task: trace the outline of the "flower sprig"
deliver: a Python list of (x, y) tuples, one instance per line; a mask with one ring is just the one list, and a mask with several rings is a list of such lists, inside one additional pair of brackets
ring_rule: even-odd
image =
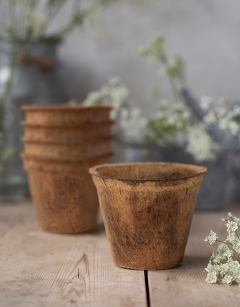
[(228, 236), (225, 241), (221, 241), (215, 232), (211, 230), (209, 235), (203, 240), (212, 244), (216, 242), (219, 242), (218, 248), (216, 252), (212, 254), (209, 262), (207, 268), (205, 268), (207, 275), (206, 282), (211, 283), (221, 283), (230, 285), (233, 284), (240, 284), (240, 262), (239, 264), (240, 256), (240, 238), (237, 231), (240, 225), (240, 219), (234, 216), (229, 212), (226, 219), (221, 220), (225, 222), (227, 229)]
[(184, 73), (184, 65), (183, 61), (180, 57), (176, 55), (173, 59), (169, 59), (167, 52), (167, 49), (165, 39), (162, 35), (158, 35), (152, 39), (146, 47), (142, 47), (138, 49), (137, 53), (141, 56), (145, 57), (151, 62), (157, 62), (160, 66), (159, 75), (167, 77), (174, 100), (178, 102), (182, 100), (182, 95), (181, 97), (180, 89), (185, 78)]
[(114, 126), (114, 130), (113, 132), (116, 138), (121, 142), (123, 142), (123, 139), (130, 141), (135, 141), (142, 136), (143, 132), (147, 126), (147, 119), (142, 115), (142, 111), (138, 108), (133, 108), (128, 105), (129, 91), (127, 87), (122, 83), (121, 79), (117, 77), (112, 77), (109, 81), (107, 85), (103, 86), (100, 90), (96, 91), (90, 92), (86, 98), (82, 103), (86, 105), (107, 104), (111, 104), (113, 108), (110, 115), (111, 119), (118, 123), (118, 124)]
[(196, 103), (198, 112), (194, 106), (194, 101), (189, 102), (183, 92), (184, 86), (184, 62), (177, 56), (170, 58), (168, 54), (166, 42), (163, 36), (158, 35), (151, 40), (147, 46), (138, 49), (138, 54), (159, 66), (160, 75), (165, 77), (168, 81), (172, 94), (172, 99), (160, 99), (155, 112), (146, 119), (139, 108), (133, 108), (128, 105), (129, 101), (129, 91), (126, 86), (122, 84), (118, 78), (111, 79), (109, 84), (98, 91), (90, 93), (84, 103), (87, 104), (108, 103), (113, 105), (112, 117), (118, 124), (121, 136), (121, 142), (146, 142), (152, 146), (157, 146), (178, 149), (183, 149), (188, 155), (192, 156), (197, 163), (214, 160), (220, 152), (231, 146), (233, 148), (240, 141), (237, 137), (240, 131), (240, 107), (236, 106), (232, 107), (229, 101), (225, 98), (220, 99), (216, 105), (211, 97), (202, 97), (200, 103)]
[(219, 99), (218, 104), (215, 104), (212, 98), (210, 97), (203, 97), (201, 98), (200, 107), (207, 112), (205, 116), (203, 117), (203, 121), (208, 125), (209, 125), (213, 124), (217, 126), (220, 131), (224, 132), (229, 131), (232, 136), (236, 136), (239, 132), (240, 127), (239, 126), (240, 106), (236, 105), (232, 107), (229, 100), (227, 98), (223, 98)]

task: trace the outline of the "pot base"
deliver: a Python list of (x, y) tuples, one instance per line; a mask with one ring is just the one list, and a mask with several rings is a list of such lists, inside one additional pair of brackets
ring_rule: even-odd
[(182, 261), (180, 263), (172, 266), (162, 267), (157, 267), (159, 268), (153, 267), (133, 267), (121, 265), (118, 265), (115, 263), (116, 266), (124, 269), (136, 270), (143, 271), (148, 270), (146, 271), (150, 270), (152, 271), (159, 270), (165, 270), (172, 269), (181, 265)]

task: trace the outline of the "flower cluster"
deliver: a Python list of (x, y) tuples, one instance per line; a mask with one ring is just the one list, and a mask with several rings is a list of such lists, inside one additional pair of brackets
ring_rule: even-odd
[(106, 104), (111, 104), (113, 105), (113, 109), (111, 113), (111, 119), (116, 120), (119, 116), (119, 112), (120, 114), (121, 110), (126, 108), (127, 106), (127, 100), (129, 96), (129, 90), (122, 83), (120, 78), (116, 77), (110, 79), (108, 85), (103, 86), (100, 90), (96, 91), (90, 92), (87, 97), (83, 102), (83, 104), (87, 105)]
[(225, 219), (221, 219), (225, 222), (227, 229), (227, 237), (225, 241), (220, 241), (216, 233), (211, 230), (209, 235), (203, 240), (212, 244), (219, 241), (217, 252), (212, 254), (208, 265), (206, 269), (207, 275), (206, 281), (209, 283), (215, 283), (232, 284), (236, 283), (240, 285), (240, 262), (239, 264), (240, 256), (240, 239), (237, 233), (237, 230), (240, 225), (240, 219), (234, 216), (230, 213), (228, 213), (228, 217)]
[(213, 140), (208, 130), (209, 125), (204, 122), (199, 122), (199, 118), (196, 115), (192, 106), (187, 103), (183, 96), (181, 91), (183, 87), (184, 75), (184, 67), (183, 62), (179, 56), (175, 56), (172, 60), (169, 60), (167, 54), (165, 41), (162, 36), (156, 36), (149, 44), (147, 47), (139, 49), (138, 53), (151, 61), (158, 62), (161, 66), (160, 70), (161, 74), (167, 77), (172, 94), (172, 101), (160, 101), (159, 111), (152, 116), (148, 123), (149, 132), (147, 136), (147, 140), (152, 143), (158, 145), (175, 147), (178, 146), (183, 148), (188, 154), (192, 155), (197, 162), (213, 159), (220, 147), (214, 139)]
[(165, 99), (160, 101), (159, 106), (159, 111), (153, 114), (149, 120), (148, 127), (149, 127), (149, 131), (146, 138), (148, 142), (155, 144), (157, 138), (158, 143), (169, 146), (174, 146), (181, 145), (183, 141), (182, 137), (184, 132), (186, 132), (187, 127), (189, 122), (191, 118), (191, 115), (187, 107), (180, 101), (176, 102), (175, 104), (171, 104), (168, 100)]
[[(214, 159), (219, 151), (223, 148), (226, 139), (229, 134), (233, 137), (239, 134), (240, 128), (239, 120), (240, 112), (240, 107), (238, 106), (231, 108), (229, 100), (222, 97), (216, 105), (210, 97), (202, 97), (200, 102), (196, 107), (194, 101), (186, 101), (182, 91), (184, 78), (184, 70), (183, 61), (176, 55), (171, 61), (168, 58), (165, 41), (162, 36), (156, 36), (147, 47), (139, 49), (138, 53), (153, 62), (157, 62), (161, 66), (160, 70), (161, 74), (167, 77), (172, 94), (172, 101), (166, 102), (166, 100), (160, 102), (159, 112), (153, 114), (148, 124), (149, 132), (147, 136), (147, 140), (154, 144), (166, 146), (180, 146), (188, 153), (194, 157), (195, 161), (200, 162)], [(181, 110), (178, 109), (181, 104)]]
[(207, 114), (203, 117), (203, 121), (208, 125), (212, 125), (213, 124), (217, 126), (220, 131), (225, 132), (227, 131), (231, 133), (231, 135), (236, 136), (239, 132), (240, 127), (239, 126), (240, 107), (236, 105), (235, 105), (232, 109), (229, 101), (227, 98), (223, 98), (219, 99), (218, 104), (214, 104), (213, 98), (209, 97), (202, 97), (200, 104), (203, 110), (207, 111)]
[(148, 46), (139, 48), (138, 50), (138, 54), (146, 58), (151, 62), (157, 62), (160, 66), (160, 75), (167, 77), (173, 95), (173, 99), (176, 101), (182, 100), (179, 90), (179, 86), (184, 79), (184, 65), (182, 60), (179, 56), (175, 56), (174, 58), (169, 60), (168, 58), (166, 45), (164, 37), (158, 34), (154, 39), (151, 40)]
[(186, 146), (186, 152), (192, 155), (195, 159), (195, 160), (199, 162), (209, 160), (213, 160), (215, 157), (220, 148), (220, 145), (212, 139), (203, 123), (197, 125), (193, 125), (188, 127), (186, 138), (187, 139)]
[[(80, 26), (87, 26), (95, 24), (99, 22), (99, 17), (104, 7), (114, 3), (118, 0), (50, 0), (43, 1), (29, 0), (0, 0), (0, 40), (13, 41), (14, 43), (19, 42), (31, 42), (39, 39), (48, 41), (55, 40), (61, 40), (76, 28)], [(66, 21), (62, 27), (58, 28), (52, 27), (52, 23), (60, 14), (65, 9), (69, 14), (65, 19)], [(137, 2), (136, 0), (128, 0), (127, 2), (132, 3)], [(144, 3), (150, 0), (142, 0)]]
[(143, 117), (140, 108), (132, 108), (128, 106), (129, 91), (122, 83), (120, 78), (116, 77), (110, 79), (108, 85), (103, 86), (100, 90), (89, 93), (83, 104), (87, 105), (104, 104), (110, 104), (114, 107), (110, 115), (112, 120), (117, 121), (118, 124), (114, 126), (114, 131), (115, 135), (129, 141), (135, 140), (134, 141), (138, 140), (147, 125), (147, 119)]
[[(118, 78), (111, 79), (108, 85), (103, 87), (101, 90), (90, 93), (85, 101), (86, 104), (95, 104), (100, 102), (109, 103), (114, 106), (112, 113), (112, 119), (117, 120), (120, 129), (122, 133), (123, 141), (134, 141), (147, 142), (155, 145), (174, 148), (179, 147), (192, 156), (196, 162), (208, 161), (214, 159), (219, 151), (222, 149), (226, 134), (230, 132), (231, 136), (236, 136), (239, 132), (240, 126), (238, 120), (240, 113), (240, 107), (230, 108), (230, 102), (226, 99), (220, 99), (217, 106), (210, 97), (203, 97), (198, 106), (204, 115), (200, 118), (190, 103), (186, 101), (182, 91), (184, 78), (184, 70), (183, 61), (177, 56), (169, 59), (164, 37), (157, 35), (146, 47), (138, 49), (138, 54), (148, 59), (152, 62), (156, 62), (160, 67), (160, 75), (167, 78), (172, 95), (172, 99), (161, 99), (158, 105), (158, 111), (153, 113), (149, 118), (144, 118), (140, 109), (128, 107), (129, 93), (127, 88), (122, 84)], [(215, 136), (210, 132), (213, 125), (219, 131)]]
[[(90, 21), (94, 19), (92, 16), (100, 13), (101, 9), (111, 3), (115, 3), (116, 0), (51, 0), (42, 1), (28, 0), (0, 0), (0, 36), (1, 50), (7, 54), (8, 58), (8, 66), (5, 73), (2, 77), (2, 82), (0, 90), (0, 131), (2, 127), (1, 121), (4, 107), (10, 96), (15, 70), (19, 62), (22, 58), (21, 54), (28, 54), (31, 44), (38, 41), (43, 42), (59, 42), (63, 40), (65, 36), (78, 27), (82, 26), (89, 25)], [(63, 25), (58, 28), (52, 27), (52, 22), (59, 16), (64, 8), (68, 15)], [(72, 10), (67, 10), (67, 7), (72, 8)]]
[[(0, 25), (0, 40), (4, 40), (16, 42), (31, 42), (38, 39), (45, 40), (61, 40), (64, 36), (72, 31), (79, 26), (85, 26), (94, 23), (97, 19), (97, 17), (100, 13), (103, 6), (116, 1), (117, 0), (100, 0), (82, 1), (76, 0), (72, 1), (68, 0), (55, 0), (37, 1), (21, 0), (22, 1), (13, 0), (9, 1), (3, 0), (0, 3), (1, 20)], [(68, 22), (60, 28), (53, 31), (49, 30), (53, 21), (65, 7), (69, 7), (70, 4), (72, 7), (72, 12), (68, 19), (67, 17)]]

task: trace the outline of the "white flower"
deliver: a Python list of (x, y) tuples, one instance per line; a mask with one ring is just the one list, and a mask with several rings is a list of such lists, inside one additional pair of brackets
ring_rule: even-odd
[(160, 110), (166, 111), (169, 106), (169, 101), (165, 99), (163, 99), (162, 101), (161, 99), (159, 106)]
[(88, 27), (90, 27), (99, 23), (100, 22), (101, 8), (97, 6), (94, 7), (91, 5), (90, 4), (88, 8), (85, 8), (85, 11), (89, 13), (85, 14), (83, 21), (83, 26)]
[(230, 102), (228, 98), (224, 97), (221, 97), (221, 99), (220, 97), (218, 101), (219, 105), (222, 105), (226, 107), (229, 106)]
[(173, 109), (175, 112), (183, 113), (186, 109), (185, 105), (181, 102), (178, 102), (174, 104)]
[(110, 116), (112, 120), (117, 120), (120, 112), (126, 103), (126, 101), (129, 95), (129, 91), (128, 90), (121, 82), (120, 78), (115, 77), (111, 79), (110, 78), (108, 85), (102, 87), (99, 91), (95, 91), (88, 94), (87, 98), (84, 100), (83, 104), (88, 105), (92, 105), (101, 103), (104, 104), (112, 104), (113, 108), (110, 114)]
[(238, 119), (238, 118), (240, 114), (240, 107), (235, 105), (231, 110), (230, 107), (230, 103), (228, 99), (224, 98), (219, 99), (219, 103), (220, 104), (215, 107), (214, 108), (213, 104), (209, 107), (212, 102), (211, 98), (205, 97), (201, 101), (201, 105), (203, 109), (207, 110), (207, 114), (203, 117), (203, 122), (208, 125), (214, 124), (218, 126), (219, 129), (226, 133), (226, 132), (230, 132), (233, 136), (235, 136), (239, 133), (240, 129), (240, 125)]
[(231, 284), (233, 280), (233, 277), (231, 275), (227, 274), (226, 274), (222, 280), (223, 283), (226, 284)]
[(209, 242), (211, 244), (215, 243), (218, 239), (218, 237), (216, 233), (211, 230), (210, 233), (204, 240), (205, 241)]
[(228, 234), (226, 241), (234, 245), (238, 244), (239, 240), (237, 234), (234, 232), (232, 232)]
[(240, 241), (232, 243), (233, 245), (233, 249), (236, 253), (240, 254)]
[(40, 31), (47, 25), (48, 21), (45, 15), (41, 14), (37, 11), (33, 10), (29, 12), (28, 12), (26, 16), (26, 25), (32, 29), (34, 34), (38, 33)]
[(215, 110), (216, 113), (218, 118), (224, 117), (226, 115), (227, 111), (225, 107), (219, 106), (221, 107), (216, 107)]
[(206, 282), (209, 283), (216, 283), (217, 281), (217, 272), (213, 271), (209, 271), (207, 275)]
[(236, 260), (230, 259), (228, 262), (229, 270), (232, 276), (233, 276), (233, 280), (236, 280), (236, 278), (239, 278), (240, 272), (240, 265), (238, 261)]
[(83, 104), (88, 105), (95, 105), (99, 103), (102, 97), (101, 93), (100, 93), (96, 91), (97, 92), (92, 92), (88, 94), (87, 98), (84, 100)]
[(201, 96), (200, 105), (203, 110), (209, 110), (213, 105), (213, 99), (210, 97), (203, 96), (202, 98)]
[[(230, 285), (237, 282), (240, 286), (240, 265), (239, 261), (240, 257), (240, 238), (236, 232), (240, 219), (234, 216), (229, 212), (226, 220), (225, 218), (228, 234), (226, 241), (221, 242), (218, 246), (217, 252), (212, 254), (211, 258), (205, 271), (208, 273), (206, 281), (210, 283), (214, 283), (221, 282)], [(210, 231), (210, 235), (204, 240), (209, 242), (210, 244), (215, 241), (217, 236), (214, 232)]]
[(217, 254), (218, 254), (222, 257), (224, 258), (228, 258), (228, 259), (232, 257), (233, 253), (234, 252), (230, 249), (229, 248), (226, 243), (220, 243), (218, 247)]
[(233, 221), (239, 224), (240, 224), (240, 218), (237, 217), (232, 215), (231, 213), (227, 213), (229, 214), (229, 218), (228, 219)]
[(228, 272), (229, 268), (229, 267), (228, 263), (222, 263), (224, 264), (220, 264), (218, 267), (218, 273), (223, 276)]
[(229, 219), (227, 223), (226, 224), (228, 233), (229, 232), (233, 232), (237, 230), (238, 228), (238, 226), (237, 222), (233, 221), (229, 221)]
[(225, 260), (225, 258), (221, 255), (218, 253), (215, 254), (213, 253), (210, 259), (212, 260), (210, 261), (211, 263), (216, 265), (216, 264), (218, 265), (224, 262)]
[(239, 116), (240, 114), (240, 107), (236, 105), (235, 105), (233, 109), (233, 116)]
[(142, 137), (142, 130), (146, 129), (147, 123), (147, 119), (142, 116), (141, 111), (140, 109), (136, 108), (132, 108), (128, 109), (123, 109), (120, 113), (120, 127), (122, 130), (124, 134), (127, 139), (136, 139), (140, 137)]
[(210, 112), (203, 117), (203, 122), (205, 122), (207, 124), (212, 124), (216, 122), (217, 121), (217, 117), (216, 117), (215, 113), (210, 111)]
[(227, 130), (228, 126), (228, 119), (226, 118), (221, 118), (219, 121), (218, 125), (221, 130)]
[(186, 151), (192, 155), (195, 159), (197, 161), (212, 160), (215, 156), (214, 152), (215, 150), (215, 145), (213, 141), (209, 135), (202, 126), (198, 125), (200, 126), (193, 126), (188, 129), (188, 133), (187, 138), (188, 143), (186, 147)]
[(229, 129), (231, 134), (233, 135), (237, 135), (237, 134), (239, 131), (239, 124), (234, 121), (230, 121), (229, 124), (228, 129)]

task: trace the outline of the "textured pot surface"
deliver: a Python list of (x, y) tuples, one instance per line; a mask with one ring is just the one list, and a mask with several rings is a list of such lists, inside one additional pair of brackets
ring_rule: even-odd
[(113, 122), (109, 121), (104, 123), (98, 123), (84, 124), (73, 127), (57, 126), (51, 126), (31, 124), (27, 124), (26, 122), (22, 122), (25, 132), (25, 137), (32, 140), (39, 141), (78, 141), (91, 138), (102, 138), (111, 136), (111, 129)]
[(57, 125), (75, 126), (84, 123), (100, 123), (109, 121), (109, 116), (112, 106), (108, 105), (98, 105), (94, 106), (74, 105), (75, 106), (67, 105), (43, 106), (33, 106), (25, 105), (20, 108), (25, 112), (25, 119), (26, 123), (31, 124), (52, 125), (50, 126)]
[(38, 224), (43, 229), (50, 232), (63, 233), (79, 233), (96, 228), (98, 208), (98, 202), (97, 193), (88, 170), (92, 166), (96, 163), (105, 163), (109, 161), (109, 156), (87, 160), (82, 162), (73, 162), (69, 163), (60, 161), (36, 160), (23, 154), (24, 167), (27, 170), (31, 193), (36, 212)]
[[(31, 166), (41, 168), (45, 170), (46, 168), (49, 170), (51, 169), (56, 170), (56, 168), (58, 168), (62, 169), (62, 166), (71, 168), (75, 166), (74, 165), (78, 164), (90, 167), (89, 165), (95, 165), (105, 163), (104, 161), (108, 160), (113, 156), (112, 152), (108, 153), (108, 154), (97, 157), (77, 158), (49, 158), (45, 156), (35, 155), (30, 155), (25, 152), (22, 152), (20, 156), (21, 156), (22, 160), (28, 160), (28, 167), (32, 168), (31, 167)], [(41, 161), (41, 164), (37, 163)]]
[(113, 259), (116, 265), (121, 267), (133, 269), (148, 270), (166, 269), (174, 267), (180, 264), (182, 260), (187, 242), (188, 237), (195, 205), (200, 185), (206, 172), (206, 168), (193, 165), (155, 162), (157, 163), (150, 163), (110, 164), (96, 166), (90, 169), (93, 179), (98, 191), (98, 196)]
[(30, 155), (43, 156), (50, 158), (78, 158), (99, 156), (108, 154), (111, 150), (111, 145), (112, 137), (106, 138), (99, 138), (90, 140), (85, 140), (76, 142), (74, 141), (54, 142), (34, 141), (24, 138), (22, 139), (24, 143), (25, 152)]

